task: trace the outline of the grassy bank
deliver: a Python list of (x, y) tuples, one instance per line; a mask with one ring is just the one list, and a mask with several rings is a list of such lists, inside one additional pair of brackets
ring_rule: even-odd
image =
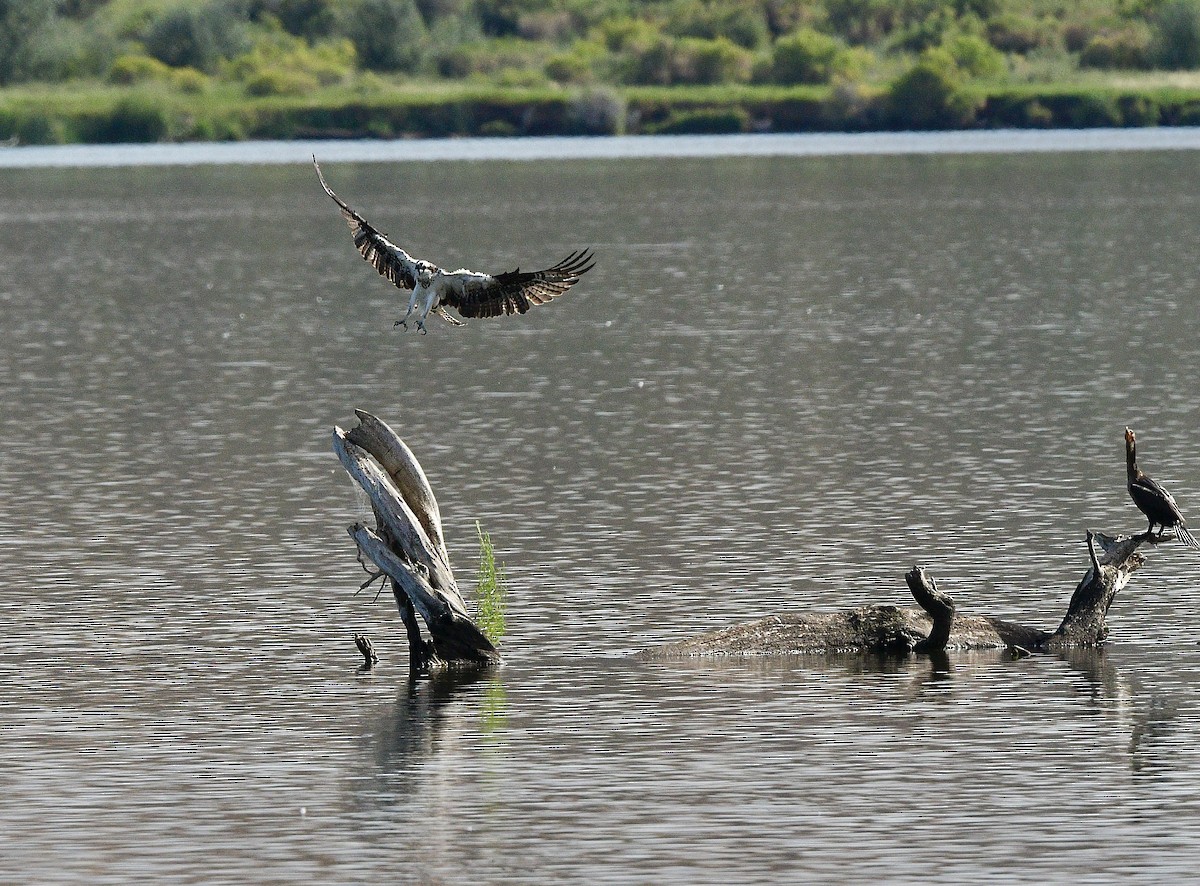
[(23, 144), (97, 143), (259, 139), (693, 133), (848, 131), (945, 128), (1146, 126), (1200, 124), (1200, 87), (1144, 84), (968, 86), (940, 93), (925, 86), (917, 101), (897, 102), (894, 90), (822, 86), (696, 86), (571, 89), (555, 87), (494, 87), (438, 84), (374, 90), (323, 89), (306, 96), (250, 97), (235, 89), (191, 93), (152, 86), (13, 87), (0, 92), (0, 139), (14, 139)]
[(25, 0), (0, 6), (0, 139), (45, 143), (270, 138), (586, 134), (1177, 125), (1200, 118), (1200, 0), (906, 0), (894, 3), (877, 0), (588, 0)]

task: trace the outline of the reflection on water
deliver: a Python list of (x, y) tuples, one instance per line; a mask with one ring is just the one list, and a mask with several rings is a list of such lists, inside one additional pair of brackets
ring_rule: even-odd
[[(3, 171), (0, 198), (1, 541), (5, 587), (1, 599), (0, 880), (18, 882), (224, 882), (394, 879), (399, 870), (430, 882), (757, 882), (928, 878), (1186, 876), (1197, 840), (1195, 561), (1180, 545), (1157, 549), (1110, 612), (1110, 649), (1011, 661), (999, 652), (899, 659), (637, 662), (627, 652), (772, 612), (908, 602), (902, 572), (922, 561), (966, 611), (1053, 628), (1086, 564), (1085, 531), (1142, 528), (1124, 489), (1121, 428), (1136, 427), (1149, 471), (1175, 491), (1186, 514), (1200, 507), (1199, 393), (1191, 381), (1200, 352), (1200, 285), (1193, 269), (1200, 203), (1188, 153), (903, 158), (712, 158), (524, 163), (330, 164), (339, 191), (410, 250), (444, 263), (498, 270), (594, 245), (601, 264), (567, 296), (525, 317), (407, 336), (390, 328), (402, 304), (359, 258), (308, 166)], [(505, 668), (484, 678), (407, 684), (403, 631), (391, 600), (353, 594), (361, 578), (344, 526), (369, 515), (329, 450), (329, 432), (358, 406), (394, 424), (418, 453), (440, 497), (452, 556), (469, 588), (477, 518), (492, 536), (511, 581)], [(381, 664), (361, 675), (353, 634), (371, 635)]]
[[(398, 699), (395, 711), (380, 734), (376, 762), (382, 773), (402, 773), (436, 757), (448, 704), (458, 695), (484, 681), (488, 681), (479, 711), (484, 731), (494, 731), (497, 717), (503, 719), (503, 688), (497, 677), (476, 669), (440, 671), (421, 679), (410, 679)], [(501, 706), (497, 709), (497, 697)]]

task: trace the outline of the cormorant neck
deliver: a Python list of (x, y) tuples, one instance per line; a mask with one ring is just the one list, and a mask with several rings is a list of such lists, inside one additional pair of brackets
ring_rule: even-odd
[(1136, 445), (1133, 441), (1127, 440), (1126, 445), (1127, 475), (1128, 482), (1133, 482), (1139, 473), (1136, 461)]

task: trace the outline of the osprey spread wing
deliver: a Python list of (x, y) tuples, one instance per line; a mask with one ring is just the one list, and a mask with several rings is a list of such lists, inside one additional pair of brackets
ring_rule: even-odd
[(446, 311), (446, 307), (454, 308), (462, 317), (476, 318), (525, 313), (531, 306), (545, 303), (565, 292), (595, 265), (591, 250), (575, 251), (552, 267), (539, 271), (523, 272), (519, 269), (495, 275), (460, 269), (448, 272), (429, 262), (416, 259), (390, 241), (329, 188), (314, 157), (313, 162), (322, 187), (339, 207), (352, 232), (354, 244), (360, 253), (379, 273), (401, 289), (411, 291), (406, 315), (395, 324), (406, 326), (414, 311), (418, 311), (416, 326), (424, 333), (426, 318), (432, 310), (454, 325), (463, 325)]

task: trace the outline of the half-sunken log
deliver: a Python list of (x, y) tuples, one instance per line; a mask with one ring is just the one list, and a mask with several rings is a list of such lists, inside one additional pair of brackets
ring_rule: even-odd
[[(335, 427), (332, 447), (351, 477), (367, 492), (377, 521), (374, 531), (360, 522), (348, 529), (362, 554), (377, 567), (376, 577), (389, 579), (410, 643), (410, 668), (423, 671), (436, 663), (492, 664), (500, 660), (495, 648), (472, 621), (451, 570), (442, 535), (440, 512), (426, 476), (411, 451), (388, 425), (367, 412), (355, 410), (361, 424), (347, 433)], [(424, 622), (430, 639), (423, 640), (417, 616)]]
[(1058, 629), (1052, 632), (988, 616), (963, 615), (922, 566), (908, 571), (904, 579), (922, 610), (888, 605), (869, 605), (836, 613), (775, 615), (645, 650), (640, 655), (651, 658), (703, 655), (768, 655), (858, 652), (908, 653), (993, 648), (1014, 648), (1032, 651), (1048, 651), (1056, 648), (1097, 646), (1109, 636), (1105, 618), (1113, 600), (1146, 558), (1137, 550), (1141, 545), (1157, 541), (1145, 534), (1113, 537), (1088, 531), (1089, 568), (1074, 591), (1067, 612)]

